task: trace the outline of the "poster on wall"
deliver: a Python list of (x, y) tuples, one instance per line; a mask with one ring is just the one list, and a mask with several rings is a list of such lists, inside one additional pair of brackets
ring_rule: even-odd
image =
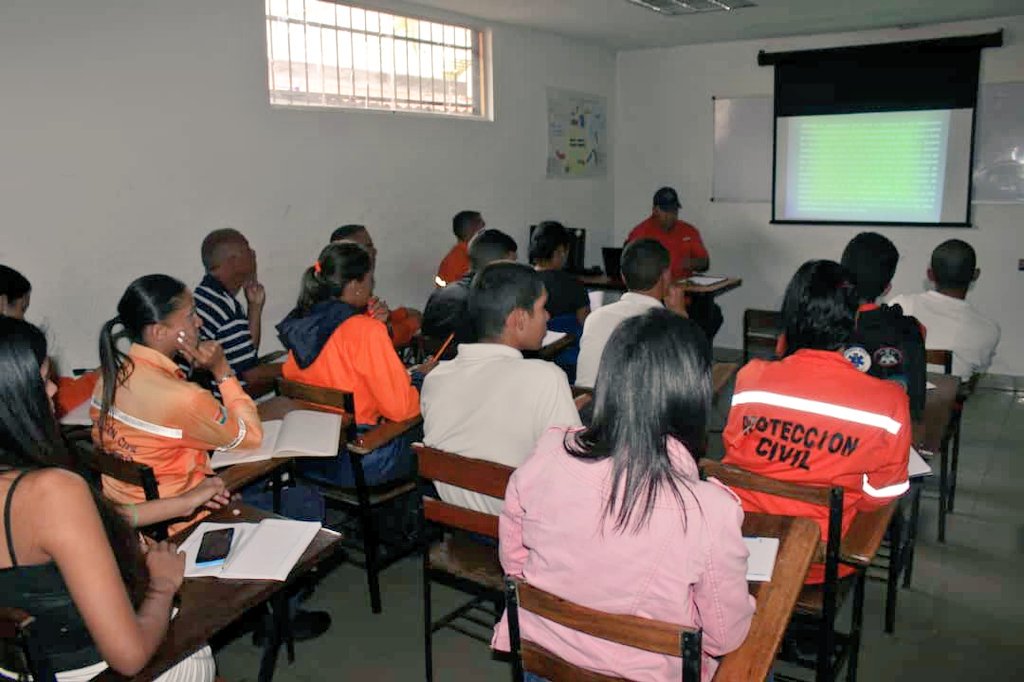
[(547, 92), (548, 132), (547, 178), (585, 178), (602, 177), (606, 175), (607, 156), (606, 121), (606, 99), (600, 96), (550, 88)]

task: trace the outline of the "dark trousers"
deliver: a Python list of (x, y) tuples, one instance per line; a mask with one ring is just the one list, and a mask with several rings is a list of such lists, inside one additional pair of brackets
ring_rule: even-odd
[(704, 332), (710, 344), (713, 340), (723, 323), (723, 315), (721, 309), (714, 301), (713, 296), (706, 294), (690, 294), (690, 300), (687, 310), (688, 315)]

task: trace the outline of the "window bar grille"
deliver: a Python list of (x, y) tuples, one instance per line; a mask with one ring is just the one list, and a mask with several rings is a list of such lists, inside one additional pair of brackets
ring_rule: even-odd
[(303, 0), (302, 6), (303, 12), (303, 49), (305, 73), (305, 83), (306, 101), (309, 102), (310, 85), (309, 70), (308, 37), (307, 1)]
[[(336, 57), (336, 78), (338, 101), (341, 102), (344, 98), (342, 92), (341, 73), (340, 44), (341, 29), (336, 27), (334, 32), (334, 37)], [(337, 4), (334, 4), (335, 26), (338, 27), (340, 24), (338, 16), (339, 9)]]

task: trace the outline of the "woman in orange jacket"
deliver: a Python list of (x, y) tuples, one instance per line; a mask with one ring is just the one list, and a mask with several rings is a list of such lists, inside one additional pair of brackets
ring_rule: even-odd
[[(384, 324), (375, 318), (363, 314), (373, 294), (372, 258), (364, 247), (354, 242), (337, 242), (324, 247), (315, 264), (304, 273), (298, 305), (277, 327), (282, 343), (290, 353), (282, 371), (285, 378), (308, 384), (342, 390), (353, 394), (357, 428), (366, 431), (383, 420), (400, 421), (418, 416), (420, 412), (419, 393), (422, 377), (437, 363), (428, 363), (407, 370), (397, 355)], [(372, 486), (411, 476), (416, 469), (408, 438), (397, 438), (362, 459), (367, 484)], [(300, 466), (309, 477), (344, 487), (353, 487), (355, 483), (348, 456), (333, 460), (302, 462)]]

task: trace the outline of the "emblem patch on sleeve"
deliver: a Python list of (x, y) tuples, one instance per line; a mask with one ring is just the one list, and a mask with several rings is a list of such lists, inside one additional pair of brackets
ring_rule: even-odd
[(865, 373), (869, 371), (872, 365), (871, 356), (865, 348), (858, 346), (850, 346), (843, 353), (844, 357), (858, 370)]

